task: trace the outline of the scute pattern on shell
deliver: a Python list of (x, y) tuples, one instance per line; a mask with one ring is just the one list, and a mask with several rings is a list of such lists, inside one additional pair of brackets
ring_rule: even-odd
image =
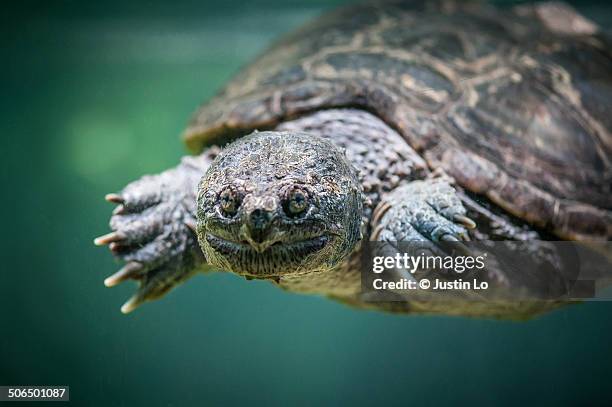
[(612, 209), (612, 56), (610, 41), (593, 28), (573, 35), (565, 30), (553, 31), (535, 5), (502, 10), (487, 6), (449, 1), (401, 2), (387, 1), (348, 7), (326, 15), (280, 41), (245, 69), (218, 95), (198, 110), (185, 134), (186, 143), (194, 150), (248, 133), (252, 129), (272, 128), (282, 121), (319, 110), (337, 107), (358, 107), (372, 112), (399, 131), (413, 148), (422, 153), (431, 168), (444, 167), (444, 154), (453, 150), (480, 157), (501, 169), (509, 178), (524, 180), (560, 199), (582, 202), (601, 208)]

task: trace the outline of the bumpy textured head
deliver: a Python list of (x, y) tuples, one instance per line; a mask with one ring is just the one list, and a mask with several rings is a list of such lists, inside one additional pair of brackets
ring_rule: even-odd
[(226, 147), (211, 165), (200, 183), (198, 194), (198, 239), (209, 264), (239, 274), (262, 278), (272, 278), (284, 275), (326, 271), (336, 266), (350, 254), (361, 237), (361, 225), (363, 205), (363, 195), (354, 169), (339, 150), (328, 141), (308, 134), (289, 132), (258, 132), (245, 137)]

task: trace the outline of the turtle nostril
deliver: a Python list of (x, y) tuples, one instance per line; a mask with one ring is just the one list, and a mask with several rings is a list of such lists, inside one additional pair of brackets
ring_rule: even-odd
[(270, 214), (266, 211), (262, 209), (256, 209), (251, 212), (250, 217), (251, 228), (252, 227), (256, 229), (263, 229), (267, 227), (269, 223), (270, 219)]
[(258, 208), (252, 211), (249, 216), (249, 233), (251, 237), (255, 242), (260, 243), (264, 242), (267, 236), (268, 229), (270, 222), (271, 218), (271, 214), (267, 211)]

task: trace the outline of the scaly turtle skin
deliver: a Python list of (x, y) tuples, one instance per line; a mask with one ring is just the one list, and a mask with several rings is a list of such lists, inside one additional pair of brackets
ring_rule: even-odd
[[(222, 92), (198, 110), (183, 136), (189, 148), (201, 155), (185, 158), (177, 168), (131, 183), (119, 194), (110, 194), (106, 199), (119, 204), (111, 220), (112, 233), (98, 239), (128, 264), (105, 282), (111, 286), (131, 277), (141, 281), (140, 291), (122, 309), (127, 312), (146, 300), (158, 297), (199, 269), (219, 268), (252, 278), (268, 278), (288, 290), (324, 294), (358, 306), (368, 306), (359, 298), (358, 273), (354, 270), (360, 241), (365, 238), (377, 241), (495, 239), (537, 240), (544, 237), (577, 240), (609, 240), (612, 235), (612, 54), (609, 40), (590, 22), (562, 4), (546, 3), (501, 10), (479, 4), (436, 1), (428, 2), (384, 2), (349, 7), (326, 15), (276, 44), (230, 82)], [(505, 311), (470, 308), (459, 311), (422, 307), (416, 312), (441, 312), (471, 315), (503, 315)], [(215, 146), (238, 139), (223, 150)]]

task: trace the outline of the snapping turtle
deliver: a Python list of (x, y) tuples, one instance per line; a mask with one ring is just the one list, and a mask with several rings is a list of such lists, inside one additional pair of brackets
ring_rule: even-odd
[(359, 306), (360, 278), (355, 265), (361, 240), (438, 242), (472, 239), (536, 239), (609, 240), (612, 235), (612, 55), (610, 43), (596, 25), (561, 3), (544, 3), (501, 10), (486, 5), (448, 1), (410, 2), (371, 3), (348, 7), (326, 15), (274, 45), (197, 111), (183, 136), (188, 147), (197, 155), (185, 157), (177, 167), (136, 181), (105, 199), (117, 204), (110, 222), (113, 232), (96, 239), (98, 245), (108, 244), (113, 253), (128, 264), (104, 282), (109, 287), (131, 278), (141, 281), (138, 292), (121, 309), (128, 313), (146, 300), (157, 298), (199, 270), (222, 269), (250, 278), (267, 279), (288, 290), (322, 294)]

